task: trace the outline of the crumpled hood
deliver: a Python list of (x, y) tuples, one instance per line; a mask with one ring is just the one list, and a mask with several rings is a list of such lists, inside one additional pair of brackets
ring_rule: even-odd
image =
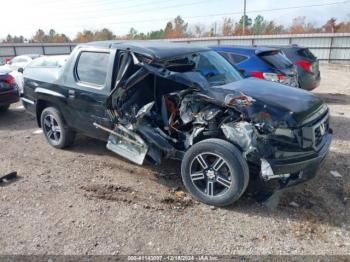
[(269, 81), (261, 80), (253, 78), (248, 78), (240, 81), (234, 82), (226, 85), (214, 87), (208, 90), (208, 94), (218, 100), (224, 101), (226, 95), (233, 93), (240, 92), (248, 96), (252, 97), (255, 101), (250, 108), (247, 108), (247, 113), (251, 119), (258, 121), (262, 112), (268, 113), (271, 117), (271, 121), (279, 125), (284, 124), (289, 127), (295, 127), (300, 125), (302, 121), (309, 117), (323, 105), (323, 101), (319, 98), (310, 92)]

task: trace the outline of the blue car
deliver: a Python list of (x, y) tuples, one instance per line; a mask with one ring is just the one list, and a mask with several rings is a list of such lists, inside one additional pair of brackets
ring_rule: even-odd
[(211, 48), (220, 54), (229, 62), (233, 65), (246, 77), (254, 77), (284, 84), (295, 87), (299, 87), (297, 71), (291, 61), (282, 53), (277, 49), (265, 47), (251, 46), (215, 46)]

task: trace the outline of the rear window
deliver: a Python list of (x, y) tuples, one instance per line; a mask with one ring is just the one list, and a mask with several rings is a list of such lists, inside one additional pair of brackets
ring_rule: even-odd
[(269, 51), (267, 52), (263, 52), (259, 54), (259, 57), (266, 62), (271, 66), (278, 69), (286, 69), (292, 67), (293, 65), (289, 59), (284, 55), (278, 51)]
[(303, 49), (298, 50), (298, 52), (297, 52), (299, 55), (312, 60), (316, 60), (317, 59), (309, 49), (305, 48)]
[(101, 86), (105, 84), (106, 80), (108, 64), (109, 57), (109, 53), (95, 52), (82, 52), (80, 55), (77, 66), (77, 76), (79, 81), (90, 84)]
[(219, 54), (223, 56), (227, 61), (234, 65), (242, 62), (248, 59), (248, 57), (241, 55), (232, 53), (224, 52), (219, 52)]

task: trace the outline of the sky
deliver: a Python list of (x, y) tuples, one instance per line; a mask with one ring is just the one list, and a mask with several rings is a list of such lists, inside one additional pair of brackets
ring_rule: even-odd
[[(1, 12), (0, 38), (5, 38), (8, 34), (15, 35), (22, 35), (28, 38), (32, 37), (39, 28), (47, 31), (52, 28), (59, 33), (64, 33), (73, 38), (78, 31), (85, 29), (94, 30), (101, 29), (105, 27), (110, 29), (117, 35), (126, 35), (131, 26), (140, 32), (147, 32), (154, 30), (164, 29), (166, 22), (180, 14), (191, 26), (198, 23), (212, 25), (215, 21), (219, 23), (223, 21), (223, 17), (231, 17), (237, 22), (242, 14), (244, 0), (121, 0), (0, 0), (2, 8), (6, 12)], [(329, 18), (334, 17), (340, 20), (350, 19), (350, 1), (342, 0), (295, 0), (291, 1), (271, 0), (247, 0), (247, 16), (254, 17), (259, 13), (269, 20), (273, 20), (287, 26), (291, 24), (293, 18), (299, 16), (306, 16), (308, 21), (318, 25), (324, 24)], [(334, 5), (296, 8), (290, 8), (300, 6), (327, 4), (330, 3), (339, 3)], [(286, 8), (283, 10), (271, 10), (279, 8)]]

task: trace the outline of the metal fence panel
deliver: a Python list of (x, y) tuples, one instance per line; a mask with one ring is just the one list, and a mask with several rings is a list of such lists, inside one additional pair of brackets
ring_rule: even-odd
[[(321, 60), (324, 60), (330, 62), (339, 62), (350, 63), (350, 33), (336, 33), (334, 34), (316, 34), (262, 35), (240, 36), (216, 37), (189, 38), (175, 39), (166, 39), (163, 41), (169, 41), (183, 43), (189, 43), (202, 46), (221, 45), (281, 45), (296, 44), (307, 47)], [(76, 44), (72, 43), (56, 44), (32, 44), (0, 44), (0, 57), (11, 57), (22, 54), (35, 53), (48, 55), (65, 54), (69, 54)]]
[(240, 39), (232, 39), (228, 40), (221, 40), (219, 41), (221, 45), (250, 45), (252, 44), (252, 40)]
[(19, 46), (21, 47), (16, 47), (16, 55), (34, 54), (44, 54), (43, 49), (42, 47), (36, 46), (27, 46), (29, 47), (23, 46)]
[(5, 46), (7, 47), (0, 47), (0, 57), (10, 57), (15, 56), (15, 51), (13, 47), (9, 47)]
[(48, 46), (50, 47), (45, 47), (45, 53), (46, 55), (50, 55), (69, 54), (71, 51), (70, 46)]

